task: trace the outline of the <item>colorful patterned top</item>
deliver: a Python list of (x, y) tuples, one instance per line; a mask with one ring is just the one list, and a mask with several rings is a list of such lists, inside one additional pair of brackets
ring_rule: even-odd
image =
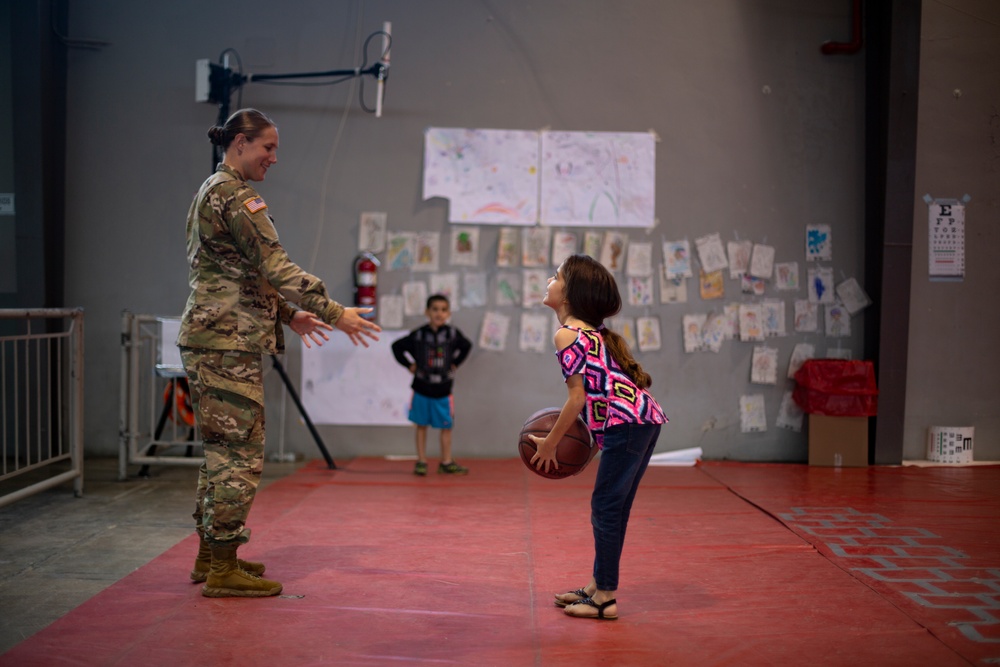
[(619, 366), (605, 346), (600, 331), (563, 326), (578, 333), (576, 341), (557, 353), (563, 374), (566, 379), (575, 374), (583, 374), (586, 402), (582, 415), (599, 447), (603, 447), (603, 432), (606, 427), (621, 424), (661, 424), (668, 421), (660, 406), (648, 391), (638, 388)]

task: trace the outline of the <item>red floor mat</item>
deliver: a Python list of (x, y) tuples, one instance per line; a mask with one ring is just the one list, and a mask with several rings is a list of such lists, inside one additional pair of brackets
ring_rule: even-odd
[[(875, 513), (906, 529), (925, 527), (986, 571), (996, 567), (997, 478), (960, 491), (937, 480), (932, 490), (954, 500), (962, 520), (948, 520), (943, 509), (924, 527), (913, 514), (889, 511), (926, 498), (926, 479), (875, 468), (854, 473), (797, 466), (703, 466), (695, 468), (650, 468), (637, 498), (623, 560), (618, 622), (571, 619), (552, 604), (552, 594), (587, 583), (593, 558), (588, 501), (595, 466), (576, 477), (552, 482), (529, 473), (518, 460), (472, 461), (468, 477), (412, 476), (412, 463), (359, 458), (331, 472), (318, 463), (263, 489), (250, 516), (255, 539), (240, 554), (268, 563), (268, 575), (284, 583), (283, 596), (266, 599), (207, 599), (186, 578), (196, 546), (193, 536), (0, 657), (0, 665), (393, 665), (398, 664), (489, 665), (964, 665), (1000, 655), (998, 644), (973, 641), (956, 628), (939, 627), (923, 606), (845, 566), (828, 537), (817, 537), (798, 507), (833, 507)], [(978, 553), (983, 532), (991, 535), (992, 554)]]

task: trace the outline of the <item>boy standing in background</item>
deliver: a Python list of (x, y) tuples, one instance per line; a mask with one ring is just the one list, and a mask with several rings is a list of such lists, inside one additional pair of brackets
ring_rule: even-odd
[(416, 425), (416, 440), (417, 460), (413, 473), (422, 477), (427, 474), (426, 445), (428, 426), (440, 429), (440, 460), (438, 474), (466, 475), (469, 470), (453, 461), (451, 449), (454, 416), (452, 394), (454, 374), (458, 366), (467, 358), (472, 346), (471, 342), (456, 328), (447, 324), (450, 314), (450, 305), (447, 297), (441, 294), (428, 296), (425, 313), (429, 322), (392, 343), (392, 351), (397, 361), (415, 375), (411, 386), (413, 393), (408, 419)]

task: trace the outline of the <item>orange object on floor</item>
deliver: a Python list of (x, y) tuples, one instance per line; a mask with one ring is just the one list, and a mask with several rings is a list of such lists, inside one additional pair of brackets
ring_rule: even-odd
[(468, 461), (470, 475), (413, 477), (412, 462), (356, 459), (331, 472), (318, 462), (260, 491), (250, 518), (255, 537), (240, 556), (267, 563), (267, 576), (285, 584), (282, 596), (257, 599), (208, 599), (187, 578), (197, 547), (194, 535), (1, 656), (0, 666), (107, 665), (387, 665), (410, 664), (501, 666), (658, 665), (970, 665), (1000, 661), (1000, 467), (820, 469), (803, 465), (707, 464), (688, 468), (650, 467), (636, 498), (623, 557), (616, 622), (571, 618), (553, 604), (553, 595), (588, 583), (593, 553), (588, 501), (598, 461), (577, 477), (551, 481), (530, 473), (518, 459)]

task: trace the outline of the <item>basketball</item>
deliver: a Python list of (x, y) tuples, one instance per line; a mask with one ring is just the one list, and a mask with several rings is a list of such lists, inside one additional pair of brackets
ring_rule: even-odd
[(520, 432), (518, 447), (521, 459), (530, 470), (541, 476), (552, 479), (560, 479), (576, 475), (587, 466), (597, 451), (588, 428), (582, 418), (578, 416), (558, 444), (556, 451), (556, 460), (559, 465), (558, 469), (551, 468), (547, 472), (534, 466), (530, 461), (536, 452), (536, 446), (526, 435), (532, 435), (542, 438), (548, 435), (558, 418), (562, 408), (552, 407), (537, 411), (526, 420)]

